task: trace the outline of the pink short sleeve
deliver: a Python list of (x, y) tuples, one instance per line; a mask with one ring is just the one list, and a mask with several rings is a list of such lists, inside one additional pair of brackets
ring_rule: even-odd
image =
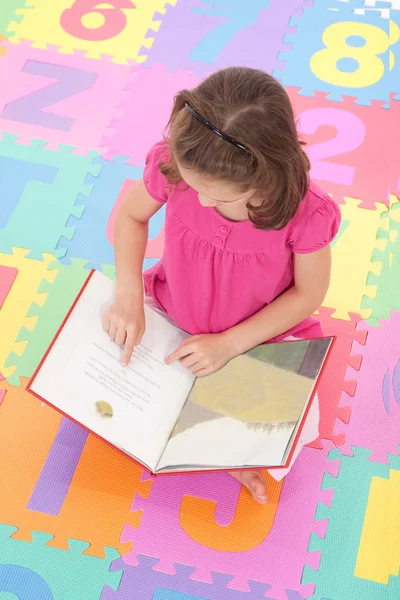
[(289, 243), (293, 252), (299, 254), (313, 253), (323, 248), (331, 243), (335, 237), (339, 229), (341, 218), (340, 210), (336, 202), (327, 195), (315, 196), (313, 193), (313, 201), (311, 206), (302, 219), (296, 220), (290, 233), (289, 239)]
[(153, 146), (147, 155), (145, 165), (143, 176), (144, 184), (149, 195), (155, 200), (164, 203), (168, 200), (168, 182), (165, 176), (161, 172), (159, 166), (160, 160), (167, 158), (166, 154), (167, 152), (166, 147), (164, 142), (159, 142)]

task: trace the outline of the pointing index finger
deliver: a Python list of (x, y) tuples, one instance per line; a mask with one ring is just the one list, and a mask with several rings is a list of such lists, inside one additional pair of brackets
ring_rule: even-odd
[(121, 362), (123, 366), (128, 366), (129, 363), (134, 349), (133, 338), (133, 334), (129, 331), (127, 331), (127, 334), (124, 347), (123, 354)]

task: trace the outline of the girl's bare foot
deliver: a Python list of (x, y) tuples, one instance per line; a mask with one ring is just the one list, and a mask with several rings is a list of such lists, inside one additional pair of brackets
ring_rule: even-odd
[(256, 501), (262, 504), (267, 504), (268, 500), (266, 492), (266, 484), (262, 475), (260, 471), (234, 471), (229, 473), (232, 477), (236, 479), (243, 485), (247, 488), (253, 497)]

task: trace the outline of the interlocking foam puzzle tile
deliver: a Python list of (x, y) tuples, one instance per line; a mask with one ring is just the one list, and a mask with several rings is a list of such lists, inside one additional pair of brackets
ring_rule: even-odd
[(25, 327), (30, 332), (36, 324), (36, 317), (27, 317), (29, 307), (32, 302), (42, 305), (46, 299), (46, 294), (39, 294), (37, 290), (41, 281), (47, 277), (50, 281), (55, 274), (47, 272), (47, 266), (54, 260), (54, 256), (47, 254), (43, 255), (43, 261), (30, 260), (26, 258), (29, 250), (15, 248), (12, 255), (0, 253), (0, 265), (18, 270), (18, 274), (5, 300), (0, 312), (0, 333), (1, 337), (0, 350), (0, 369), (4, 377), (8, 377), (13, 374), (14, 368), (4, 368), (7, 355), (11, 350), (21, 355), (27, 343), (23, 342), (16, 342), (18, 332), (21, 327)]
[(390, 155), (390, 181), (389, 179), (390, 192), (395, 195), (400, 201), (400, 154), (399, 150), (400, 128), (400, 102), (395, 101), (391, 101), (391, 107), (389, 112), (390, 118), (390, 123), (387, 135), (389, 146), (393, 149)]
[(62, 418), (56, 434), (26, 508), (30, 510), (55, 516), (59, 515), (65, 501), (83, 451), (88, 438), (89, 432), (67, 418)]
[(56, 48), (49, 46), (45, 52), (32, 47), (29, 42), (23, 41), (18, 45), (7, 43), (7, 55), (0, 61), (0, 80), (9, 82), (2, 88), (0, 98), (0, 115), (2, 132), (20, 135), (19, 143), (29, 143), (32, 137), (47, 140), (47, 149), (57, 150), (60, 144), (74, 145), (74, 153), (86, 155), (88, 149), (98, 150), (100, 141), (112, 117), (116, 118), (118, 114), (115, 108), (119, 101), (124, 96), (127, 79), (130, 75), (128, 66), (113, 64), (108, 56), (99, 61), (84, 60), (82, 50), (69, 55), (59, 53)]
[[(390, 452), (395, 453), (399, 443), (400, 421), (400, 409), (399, 402), (395, 400), (399, 397), (398, 384), (398, 371), (400, 328), (400, 313), (392, 312), (390, 320), (382, 322), (380, 328), (375, 328), (363, 322), (358, 324), (357, 331), (368, 332), (368, 340), (365, 346), (360, 345), (356, 342), (353, 347), (362, 357), (362, 367), (356, 374), (357, 384), (355, 395), (346, 397), (346, 402), (351, 406), (352, 416), (349, 423), (344, 427), (339, 421), (337, 425), (337, 433), (346, 433), (346, 444), (340, 448), (341, 452), (350, 453), (350, 444), (364, 447), (368, 444), (369, 449), (373, 452), (373, 459), (386, 463), (386, 454)], [(350, 366), (348, 376), (352, 375)]]
[(390, 68), (389, 81), (390, 79), (390, 88), (391, 92), (394, 92), (393, 101), (400, 101), (400, 3), (397, 7), (390, 10), (390, 33), (391, 45)]
[(3, 35), (1, 35), (0, 33), (0, 58), (5, 56), (6, 52), (7, 54), (8, 46), (4, 43), (6, 39)]
[(37, 317), (37, 321), (33, 330), (22, 327), (19, 332), (16, 339), (17, 342), (27, 342), (21, 357), (13, 351), (8, 356), (5, 363), (5, 367), (16, 367), (13, 373), (7, 380), (14, 385), (20, 385), (20, 377), (32, 377), (36, 368), (46, 351), (69, 309), (80, 290), (88, 275), (86, 268), (87, 261), (80, 259), (72, 259), (70, 267), (55, 261), (48, 265), (48, 270), (53, 277), (52, 281), (45, 279), (41, 282), (37, 290), (38, 294), (46, 293), (47, 297), (44, 303), (40, 305), (35, 302), (30, 306), (27, 317)]
[(390, 89), (390, 78), (385, 75), (389, 62), (389, 21), (380, 17), (380, 11), (368, 10), (362, 16), (353, 12), (354, 3), (349, 4), (339, 2), (335, 3), (336, 10), (331, 10), (332, 2), (314, 2), (313, 7), (304, 13), (300, 21), (294, 17), (289, 21), (291, 26), (297, 27), (296, 35), (287, 34), (283, 40), (291, 45), (290, 52), (280, 52), (279, 57), (279, 64), (272, 74), (284, 84), (301, 89), (301, 94), (312, 97), (315, 91), (329, 92), (328, 98), (340, 102), (343, 96), (353, 96), (355, 103), (370, 106), (371, 99), (385, 102), (388, 109)]
[[(206, 600), (205, 598), (201, 598), (197, 596), (190, 595), (163, 588), (157, 588), (153, 596), (152, 600)], [(300, 594), (294, 590), (287, 590), (286, 593), (285, 598), (280, 599), (268, 597), (263, 597), (267, 600), (304, 600)]]
[(377, 477), (372, 478), (369, 496), (365, 514), (364, 524), (360, 542), (354, 576), (385, 584), (389, 584), (389, 576), (399, 576), (400, 566), (400, 521), (399, 510), (400, 488), (400, 470), (390, 469), (388, 480)]
[(381, 216), (388, 209), (384, 204), (376, 203), (376, 210), (359, 210), (360, 201), (353, 198), (344, 197), (345, 204), (340, 205), (342, 220), (342, 226), (332, 248), (332, 269), (330, 286), (322, 305), (327, 308), (334, 307), (335, 311), (331, 317), (347, 320), (349, 319), (349, 313), (358, 313), (364, 318), (371, 316), (371, 311), (362, 300), (364, 295), (368, 294), (370, 289), (367, 280), (370, 270), (377, 276), (380, 270), (380, 265), (370, 261), (377, 246), (384, 247), (385, 239), (377, 239), (382, 223)]
[[(329, 0), (329, 7), (334, 8), (338, 6), (338, 2), (342, 3), (345, 2), (347, 6), (353, 10), (358, 14), (364, 14), (366, 10), (370, 10), (374, 8), (378, 10), (383, 10), (391, 8), (393, 2), (397, 2), (399, 0)], [(388, 15), (385, 12), (384, 15)]]
[(118, 105), (122, 112), (122, 116), (111, 125), (115, 129), (110, 129), (109, 134), (104, 137), (101, 144), (106, 147), (104, 154), (108, 157), (110, 153), (128, 156), (130, 164), (142, 164), (151, 146), (162, 139), (162, 134), (167, 124), (170, 114), (174, 97), (178, 91), (195, 87), (201, 82), (200, 78), (194, 76), (192, 71), (187, 69), (180, 69), (174, 74), (168, 72), (162, 64), (154, 64), (150, 70), (138, 65), (131, 68), (131, 90), (129, 96)]
[[(62, 262), (68, 262), (70, 258), (81, 257), (88, 261), (88, 268), (101, 269), (103, 264), (112, 264), (114, 260), (114, 249), (107, 233), (107, 226), (119, 193), (127, 180), (132, 181), (140, 179), (143, 171), (143, 167), (134, 167), (126, 164), (127, 157), (115, 156), (113, 163), (98, 157), (93, 164), (98, 167), (100, 171), (99, 177), (88, 176), (85, 183), (92, 185), (93, 189), (88, 198), (82, 198), (85, 208), (82, 217), (78, 220), (71, 216), (66, 226), (76, 228), (75, 234), (70, 240), (60, 239), (59, 246), (64, 249), (59, 252), (63, 255)], [(151, 221), (150, 235), (154, 235), (154, 223), (158, 220), (158, 230), (162, 227), (164, 211)], [(79, 207), (81, 199), (79, 196), (76, 206)]]
[[(25, 8), (29, 10), (31, 6), (29, 1), (25, 2), (24, 0), (7, 0), (6, 2), (2, 2), (2, 8), (0, 14), (0, 41), (1, 39), (1, 34), (5, 34), (10, 23), (12, 21), (16, 18), (14, 13), (19, 9)], [(11, 37), (11, 32), (7, 35)], [(20, 16), (19, 20), (22, 18)]]
[(26, 542), (14, 539), (10, 536), (16, 531), (16, 527), (0, 524), (0, 593), (4, 592), (22, 600), (37, 598), (41, 600), (98, 600), (105, 584), (117, 590), (122, 575), (122, 571), (110, 573), (109, 569), (112, 561), (118, 557), (119, 553), (113, 548), (107, 548), (105, 559), (86, 556), (83, 552), (89, 544), (79, 540), (69, 539), (68, 544), (70, 548), (66, 551), (49, 547), (47, 543), (53, 536), (36, 531), (32, 532), (33, 542)]
[[(17, 524), (18, 530), (12, 536), (17, 539), (31, 541), (31, 531), (39, 530), (51, 534), (52, 538), (48, 545), (67, 550), (69, 538), (84, 540), (87, 544), (86, 554), (104, 558), (104, 547), (109, 546), (117, 549), (121, 555), (132, 549), (130, 544), (120, 542), (121, 533), (127, 522), (133, 530), (140, 525), (141, 512), (129, 512), (135, 493), (148, 497), (152, 481), (141, 481), (142, 469), (128, 459), (93, 436), (89, 435), (83, 447), (80, 427), (71, 423), (66, 429), (65, 422), (57, 412), (41, 403), (21, 387), (14, 387), (1, 380), (0, 390), (6, 390), (5, 398), (0, 408), (0, 454), (2, 461), (0, 484), (0, 523)], [(70, 481), (69, 489), (65, 490), (65, 480)], [(27, 384), (27, 380), (22, 380), (23, 387)], [(53, 510), (58, 504), (58, 512)]]
[[(172, 575), (162, 573), (153, 569), (157, 565), (158, 559), (140, 555), (138, 559), (139, 563), (137, 567), (126, 565), (122, 559), (115, 560), (110, 570), (119, 569), (123, 571), (123, 578), (117, 592), (110, 590), (105, 590), (100, 600), (132, 600), (132, 590), (135, 590), (135, 600), (243, 600), (275, 600), (269, 594), (270, 585), (249, 581), (250, 593), (236, 590), (228, 587), (232, 577), (225, 575), (211, 572), (212, 583), (196, 581), (190, 577), (196, 569), (190, 566), (175, 564), (174, 566), (176, 573)], [(286, 590), (284, 595), (278, 600), (304, 600), (302, 596), (295, 590)]]
[[(30, 159), (0, 158), (0, 230), (10, 225), (9, 243), (24, 244), (39, 258), (43, 240), (68, 264), (42, 265), (32, 282), (19, 290), (18, 316), (11, 309), (11, 290), (0, 313), (0, 371), (7, 356), (5, 373), (14, 384), (30, 374), (89, 267), (95, 265), (110, 277), (115, 277), (112, 254), (114, 214), (151, 144), (160, 139), (175, 91), (198, 84), (199, 77), (226, 64), (240, 63), (272, 70), (279, 50), (288, 51), (291, 63), (302, 60), (295, 29), (287, 24), (295, 1), (259, 0), (244, 8), (237, 0), (216, 3), (187, 0), (166, 8), (146, 62), (129, 72), (126, 86), (122, 76), (156, 15), (150, 11), (165, 3), (141, 0), (139, 9), (132, 9), (135, 0), (113, 0), (93, 10), (93, 0), (35, 0), (34, 12), (24, 11), (14, 44), (0, 44), (9, 51), (0, 61), (10, 83), (0, 94), (11, 106), (18, 94), (37, 119), (49, 117), (59, 127), (63, 117), (75, 119), (69, 132), (2, 118), (3, 129), (21, 136), (15, 146), (33, 137), (44, 138), (55, 151), (59, 142), (70, 142), (72, 156), (101, 146), (109, 163), (96, 157), (94, 167), (103, 166), (98, 179), (88, 167), (75, 187), (71, 175), (56, 179), (58, 164), (37, 164)], [(141, 480), (141, 470), (34, 398), (3, 380), (0, 384), (0, 520), (18, 528), (10, 540), (24, 549), (32, 531), (47, 532), (44, 543), (54, 535), (37, 560), (52, 562), (64, 553), (70, 537), (86, 541), (83, 559), (103, 556), (106, 545), (128, 554), (129, 565), (119, 558), (112, 567), (125, 571), (118, 591), (103, 590), (102, 600), (156, 600), (252, 599), (264, 593), (266, 600), (302, 600), (313, 592), (312, 582), (300, 581), (305, 562), (318, 569), (320, 555), (306, 552), (311, 530), (323, 536), (326, 522), (313, 520), (323, 474), (336, 466), (327, 462), (325, 449), (304, 448), (289, 476), (280, 485), (270, 480), (271, 507), (256, 506), (236, 482), (223, 475), (156, 479), (148, 500), (132, 499), (136, 493), (148, 497), (152, 480)], [(334, 271), (329, 301), (319, 315), (327, 333), (340, 334), (330, 372), (321, 383), (321, 435), (337, 444), (374, 446), (374, 457), (383, 458), (385, 472), (373, 468), (367, 499), (358, 469), (371, 474), (370, 458), (342, 457), (342, 465), (353, 461), (339, 505), (334, 504), (319, 570), (312, 580), (317, 582), (315, 600), (399, 600), (398, 578), (398, 467), (388, 468), (386, 452), (395, 450), (399, 408), (399, 358), (393, 345), (398, 326), (395, 296), (385, 305), (385, 289), (394, 289), (397, 251), (397, 211), (382, 216), (387, 192), (383, 185), (386, 157), (390, 155), (390, 192), (398, 193), (399, 169), (397, 99), (388, 112), (370, 98), (369, 87), (358, 88), (363, 106), (354, 105), (341, 89), (327, 83), (313, 98), (293, 92), (297, 110), (332, 109), (330, 113), (306, 115), (305, 129), (326, 120), (315, 133), (302, 133), (312, 145), (314, 170), (325, 169), (321, 184), (338, 199), (352, 195), (342, 207), (343, 223), (332, 250), (342, 269)], [(25, 588), (39, 600), (59, 600), (51, 586), (60, 563), (49, 582), (34, 562), (14, 560), (14, 565), (0, 565), (0, 582), (12, 583), (1, 594), (25, 600)], [(58, 77), (56, 92), (69, 80), (58, 76), (70, 68), (97, 75), (91, 88), (42, 108), (44, 91), (56, 78), (49, 78), (50, 66)], [(359, 319), (371, 315), (371, 305), (359, 306), (362, 294), (375, 295), (375, 287), (365, 287), (368, 271), (381, 274), (371, 322), (381, 329), (359, 324)], [(310, 13), (338, 3), (315, 1), (298, 22), (298, 31), (314, 40), (321, 28), (310, 20)], [(147, 246), (145, 267), (158, 259), (162, 248), (162, 211), (151, 224), (154, 246)], [(362, 144), (347, 152), (348, 147), (314, 147), (318, 143), (341, 139), (334, 125), (346, 129), (346, 143)], [(90, 561), (79, 570), (65, 566), (66, 579), (92, 577)], [(368, 382), (364, 367), (372, 373), (375, 357), (386, 342), (373, 388)], [(358, 552), (347, 544), (348, 519), (354, 519)], [(74, 208), (57, 220), (50, 211), (58, 201)], [(385, 253), (385, 264), (370, 262), (375, 246)], [(95, 599), (100, 599), (101, 583), (109, 581), (106, 566), (98, 578)], [(79, 199), (79, 185), (94, 184), (89, 198)], [(342, 570), (346, 593), (332, 594)], [(35, 46), (46, 47), (44, 52), (21, 40), (24, 26)], [(389, 429), (383, 445), (371, 428)], [(80, 596), (63, 588), (62, 600), (80, 600)], [(353, 179), (346, 183), (335, 182), (336, 169)], [(360, 488), (363, 522), (354, 514)], [(292, 52), (283, 41), (284, 31), (294, 35)], [(134, 21), (139, 10), (149, 16), (147, 24)], [(379, 322), (381, 314), (397, 318), (390, 333), (391, 322)], [(65, 227), (73, 226), (67, 242), (59, 241)], [(22, 261), (34, 270), (38, 265), (25, 254)], [(255, 6), (259, 6), (257, 22), (248, 24)], [(31, 196), (32, 210), (27, 210), (24, 185)], [(350, 68), (350, 59), (340, 58), (338, 68)], [(359, 352), (353, 341), (363, 344), (368, 330), (367, 347)], [(371, 584), (393, 595), (380, 597)], [(32, 231), (23, 234), (25, 213)], [(328, 504), (331, 492), (323, 489), (322, 500)], [(13, 331), (4, 339), (2, 322)], [(106, 91), (107, 72), (115, 87)], [(79, 201), (87, 207), (79, 220)], [(398, 97), (393, 78), (388, 88)], [(40, 216), (32, 219), (34, 201)], [(389, 135), (384, 118), (390, 112)], [(96, 87), (104, 97), (92, 98)], [(325, 97), (330, 91), (340, 103)], [(44, 546), (38, 537), (31, 546)], [(117, 33), (127, 16), (125, 31)], [(392, 43), (394, 56), (400, 46)], [(351, 10), (363, 3), (351, 2)], [(1, 314), (7, 309), (10, 322)], [(308, 32), (302, 26), (308, 17)], [(110, 39), (92, 39), (107, 34)], [(48, 204), (42, 202), (44, 188)]]
[(60, 46), (59, 53), (72, 54), (74, 50), (83, 50), (85, 57), (100, 60), (103, 54), (112, 57), (113, 62), (125, 64), (130, 60), (140, 62), (145, 61), (145, 56), (138, 54), (142, 47), (151, 48), (153, 37), (146, 38), (147, 31), (151, 28), (154, 36), (160, 25), (159, 17), (164, 13), (168, 4), (174, 4), (176, 0), (127, 0), (110, 0), (105, 8), (103, 3), (93, 4), (93, 0), (61, 0), (57, 2), (50, 0), (32, 0), (34, 11), (16, 10), (17, 15), (22, 14), (23, 18), (20, 23), (12, 22), (7, 29), (8, 33), (16, 33), (10, 40), (15, 44), (24, 39), (32, 41), (34, 47), (45, 49), (50, 45)]
[(369, 107), (354, 105), (354, 98), (344, 97), (340, 104), (327, 99), (328, 93), (317, 92), (311, 97), (298, 94), (299, 89), (290, 87), (286, 88), (296, 114), (298, 129), (302, 139), (308, 144), (305, 148), (312, 162), (311, 177), (339, 202), (343, 202), (343, 196), (349, 196), (349, 189), (353, 198), (361, 199), (360, 208), (375, 209), (376, 200), (384, 200), (387, 194), (387, 184), (389, 176), (389, 157), (397, 153), (397, 140), (388, 138), (391, 116), (390, 111), (383, 108), (383, 103), (372, 101)]
[(18, 271), (15, 267), (4, 266), (0, 264), (0, 311), (12, 286), (17, 275)]
[(0, 251), (10, 253), (13, 246), (31, 249), (29, 257), (38, 258), (44, 252), (53, 252), (56, 256), (60, 255), (60, 250), (55, 251), (61, 235), (70, 240), (76, 229), (64, 226), (71, 214), (80, 219), (84, 210), (84, 203), (76, 207), (75, 203), (79, 194), (89, 196), (93, 186), (84, 185), (86, 174), (98, 175), (101, 167), (91, 164), (97, 153), (89, 151), (87, 156), (77, 156), (72, 154), (73, 147), (61, 146), (57, 152), (45, 149), (46, 142), (35, 140), (28, 146), (16, 143), (18, 136), (3, 133), (0, 142), (0, 195), (2, 199), (2, 210), (0, 216)]
[(347, 379), (347, 370), (350, 365), (355, 372), (360, 370), (362, 362), (362, 355), (353, 354), (353, 345), (355, 341), (364, 346), (367, 340), (367, 332), (357, 330), (357, 326), (361, 320), (360, 315), (350, 314), (350, 320), (346, 321), (332, 318), (333, 309), (320, 308), (318, 317), (325, 335), (336, 337), (331, 356), (322, 374), (318, 387), (318, 392), (320, 411), (319, 438), (310, 444), (310, 447), (322, 449), (323, 447), (321, 440), (329, 440), (337, 446), (344, 445), (346, 428), (343, 433), (339, 434), (335, 431), (336, 421), (340, 419), (345, 425), (349, 423), (352, 408), (346, 403), (347, 396), (354, 397), (357, 385), (357, 379)]
[[(195, 568), (190, 578), (196, 581), (212, 583), (211, 573), (216, 572), (234, 576), (227, 587), (249, 592), (248, 580), (253, 580), (272, 585), (268, 592), (271, 597), (284, 599), (286, 589), (296, 590), (306, 598), (313, 588), (300, 586), (301, 571), (308, 557), (306, 549), (310, 533), (314, 528), (314, 499), (318, 496), (323, 472), (329, 465), (326, 459), (326, 452), (304, 448), (283, 482), (277, 482), (266, 474), (270, 503), (264, 506), (254, 503), (247, 491), (226, 474), (187, 475), (155, 478), (149, 499), (145, 501), (134, 500), (133, 508), (144, 510), (140, 528), (134, 531), (127, 527), (121, 539), (134, 541), (133, 551), (123, 558), (126, 563), (134, 566), (138, 564), (138, 555), (157, 557), (159, 561), (153, 569), (164, 573), (175, 574), (174, 563), (190, 565)], [(298, 512), (301, 505), (301, 520)]]
[[(352, 447), (354, 456), (341, 456), (338, 450), (334, 448), (328, 459), (340, 462), (339, 475), (333, 478), (329, 473), (324, 476), (322, 490), (334, 489), (333, 500), (329, 509), (323, 502), (318, 505), (315, 517), (317, 522), (327, 519), (327, 526), (325, 538), (312, 534), (309, 547), (310, 553), (321, 551), (320, 565), (317, 571), (305, 565), (302, 583), (315, 583), (315, 591), (309, 600), (342, 600), (352, 598), (359, 600), (397, 600), (400, 596), (400, 578), (397, 573), (389, 574), (397, 557), (389, 553), (396, 548), (391, 544), (389, 539), (383, 555), (379, 556), (381, 563), (380, 571), (386, 568), (388, 580), (387, 584), (354, 576), (359, 551), (366, 552), (360, 545), (366, 542), (361, 539), (371, 485), (376, 477), (387, 479), (391, 476), (391, 471), (400, 471), (400, 461), (398, 456), (389, 456), (389, 465), (369, 461), (370, 451), (362, 448)], [(385, 519), (393, 515), (387, 514), (381, 505), (381, 526), (384, 532), (388, 525)], [(400, 500), (398, 496), (395, 501), (398, 515), (400, 507)], [(374, 537), (380, 539), (383, 533), (377, 529)], [(368, 551), (374, 553), (375, 538), (374, 544)]]
[[(391, 205), (389, 210), (382, 214), (381, 222), (381, 226), (378, 232), (378, 239), (381, 243), (379, 248), (374, 249), (371, 264), (380, 267), (378, 272), (374, 271), (368, 274), (367, 282), (368, 288), (367, 295), (363, 297), (361, 305), (362, 309), (371, 309), (371, 315), (368, 320), (369, 323), (375, 326), (379, 325), (380, 320), (389, 319), (391, 311), (400, 310), (400, 296), (398, 292), (398, 283), (400, 280), (400, 203), (395, 196), (391, 196)], [(371, 286), (376, 286), (376, 291), (373, 298), (369, 290)]]
[[(6, 395), (7, 390), (5, 389), (0, 389), (0, 407), (3, 402)], [(0, 372), (0, 382), (4, 380), (4, 378), (2, 374)]]
[[(279, 51), (288, 49), (283, 43), (283, 38), (288, 29), (288, 23), (295, 10), (309, 7), (311, 2), (304, 0), (287, 0), (283, 3), (278, 0), (254, 0), (250, 3), (245, 3), (240, 0), (221, 0), (217, 3), (213, 3), (208, 0), (186, 0), (177, 2), (175, 7), (170, 7), (163, 18), (161, 26), (150, 49), (142, 51), (148, 56), (145, 66), (155, 63), (167, 64), (168, 70), (175, 71), (179, 68), (193, 69), (198, 76), (205, 76), (210, 72), (229, 66), (245, 65), (271, 72), (275, 65)], [(263, 48), (262, 52), (254, 51), (258, 48)], [(175, 43), (170, 43), (173, 38)]]

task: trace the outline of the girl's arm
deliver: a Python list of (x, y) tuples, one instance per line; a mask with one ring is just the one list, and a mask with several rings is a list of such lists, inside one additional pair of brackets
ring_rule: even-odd
[(268, 305), (250, 318), (220, 334), (212, 334), (196, 335), (183, 341), (179, 348), (166, 358), (166, 363), (170, 364), (176, 360), (181, 360), (182, 364), (200, 377), (208, 375), (223, 367), (230, 359), (285, 332), (312, 314), (322, 303), (329, 286), (331, 262), (330, 246), (313, 253), (294, 256), (294, 286), (285, 292)]
[(151, 217), (161, 208), (162, 204), (152, 199), (147, 192), (142, 179), (141, 179), (123, 201), (117, 214), (114, 233), (114, 247), (116, 267), (116, 294), (117, 298), (121, 297), (142, 300), (143, 296), (142, 267), (148, 238), (148, 223)]
[(145, 328), (142, 267), (148, 236), (148, 223), (151, 217), (161, 208), (162, 204), (152, 199), (146, 190), (143, 181), (139, 181), (124, 200), (118, 212), (115, 225), (114, 240), (114, 246), (116, 265), (116, 294), (115, 301), (105, 313), (103, 320), (103, 327), (113, 341), (124, 347), (122, 359), (122, 364), (126, 366), (128, 364), (134, 348), (141, 341)]
[(330, 245), (318, 251), (310, 254), (294, 254), (294, 286), (285, 292), (264, 308), (248, 319), (228, 330), (224, 334), (232, 347), (232, 352), (234, 356), (241, 354), (262, 343), (281, 334), (290, 329), (312, 314), (322, 303), (329, 287), (331, 266), (331, 254)]

